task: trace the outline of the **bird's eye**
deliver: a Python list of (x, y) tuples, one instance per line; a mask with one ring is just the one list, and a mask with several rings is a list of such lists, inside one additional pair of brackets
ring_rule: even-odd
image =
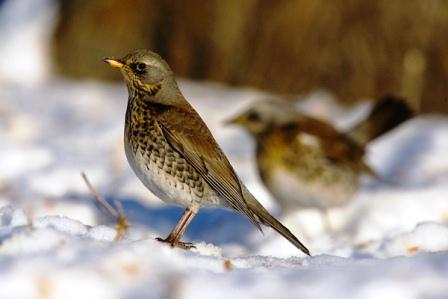
[(252, 112), (248, 114), (247, 117), (248, 120), (253, 122), (257, 122), (260, 121), (260, 117), (257, 113), (253, 112)]
[(146, 69), (147, 65), (143, 63), (137, 63), (133, 65), (133, 69), (138, 73), (143, 73)]

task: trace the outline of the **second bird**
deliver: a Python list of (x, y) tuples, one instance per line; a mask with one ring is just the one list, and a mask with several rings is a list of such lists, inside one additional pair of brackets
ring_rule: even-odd
[(294, 106), (284, 101), (271, 99), (259, 102), (228, 122), (243, 126), (256, 139), (256, 159), (261, 179), (272, 194), (279, 202), (283, 210), (287, 211), (297, 208), (315, 208), (324, 212), (329, 208), (347, 203), (358, 188), (358, 177), (362, 174), (376, 175), (364, 161), (365, 147), (367, 143), (412, 117), (413, 112), (403, 100), (393, 97), (386, 97), (375, 104), (368, 118), (346, 133), (341, 133), (328, 123), (299, 113)]

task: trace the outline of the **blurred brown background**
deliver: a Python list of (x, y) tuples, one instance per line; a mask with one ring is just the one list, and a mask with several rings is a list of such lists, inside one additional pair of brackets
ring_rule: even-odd
[(448, 112), (447, 82), (448, 72), (448, 1), (438, 0), (395, 0), (359, 1), (289, 0), (245, 0), (239, 1), (205, 0), (173, 1), (141, 0), (126, 1), (118, 0), (59, 0), (61, 16), (53, 40), (53, 56), (57, 72), (70, 77), (87, 78), (118, 79), (118, 75), (99, 65), (99, 58), (108, 55), (121, 56), (134, 49), (149, 48), (161, 54), (170, 64), (177, 75), (194, 79), (216, 80), (232, 84), (250, 86), (283, 93), (305, 93), (317, 88), (326, 89), (336, 94), (342, 102), (349, 103), (364, 98), (376, 98), (387, 93), (395, 93), (406, 97), (423, 111)]

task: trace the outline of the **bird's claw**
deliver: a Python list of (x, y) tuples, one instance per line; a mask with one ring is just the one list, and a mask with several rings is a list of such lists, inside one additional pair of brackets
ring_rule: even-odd
[(171, 247), (177, 247), (186, 250), (191, 249), (195, 249), (196, 247), (193, 243), (189, 242), (182, 242), (178, 241), (176, 242), (167, 238), (166, 239), (159, 237), (157, 237), (156, 240), (163, 243), (167, 243), (170, 244)]

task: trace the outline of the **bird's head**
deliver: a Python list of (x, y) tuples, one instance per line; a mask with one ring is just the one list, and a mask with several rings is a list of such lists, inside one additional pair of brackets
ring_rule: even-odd
[(136, 89), (147, 93), (150, 95), (155, 95), (166, 85), (176, 85), (173, 76), (173, 74), (168, 64), (157, 54), (148, 50), (138, 50), (120, 58), (107, 57), (102, 60), (111, 66), (120, 70), (129, 89)]
[(282, 100), (266, 99), (268, 100), (257, 101), (255, 103), (242, 113), (225, 122), (228, 124), (240, 125), (256, 137), (263, 134), (271, 129), (283, 126), (295, 121), (298, 116), (294, 106)]

